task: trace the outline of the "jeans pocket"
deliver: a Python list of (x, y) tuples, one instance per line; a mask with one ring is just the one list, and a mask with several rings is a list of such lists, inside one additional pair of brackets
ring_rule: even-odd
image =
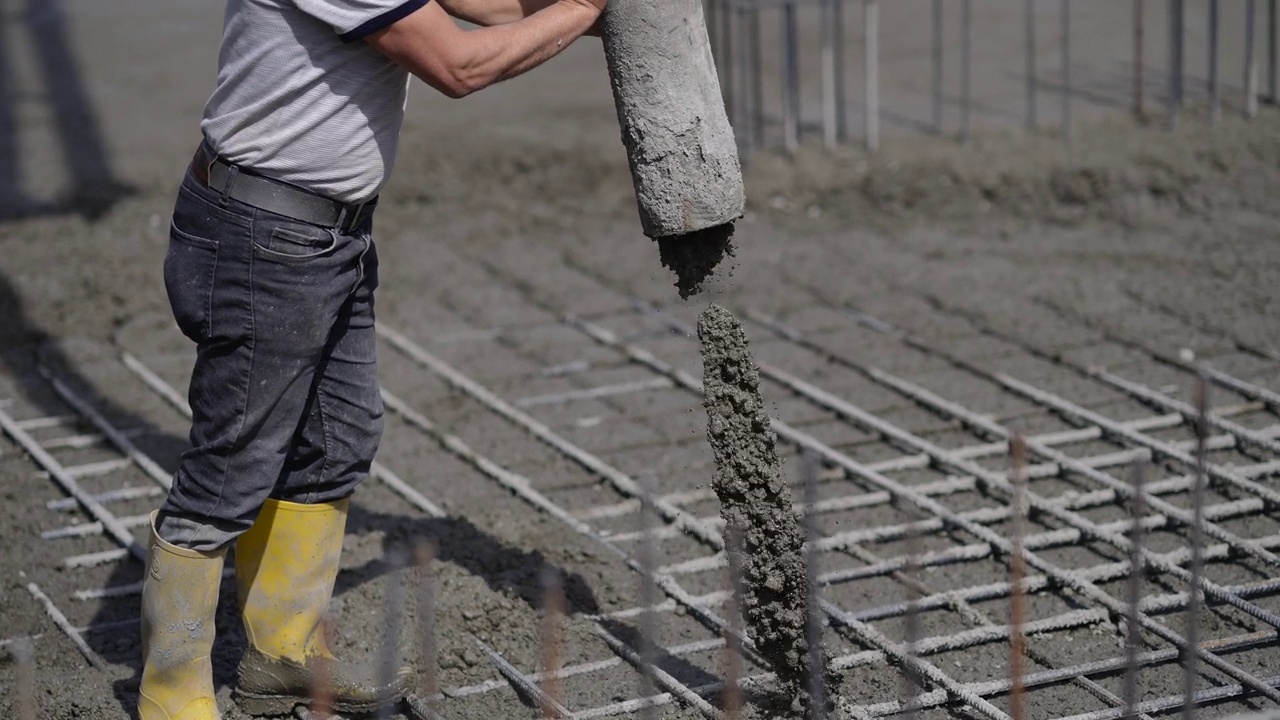
[(255, 231), (255, 253), (264, 258), (287, 262), (303, 261), (329, 254), (338, 245), (338, 234), (332, 230), (301, 223), (278, 224), (265, 233)]
[(164, 281), (172, 312), (179, 328), (187, 337), (197, 342), (205, 341), (211, 334), (212, 295), (219, 248), (218, 242), (184, 232), (175, 225), (171, 225), (169, 246), (164, 263)]

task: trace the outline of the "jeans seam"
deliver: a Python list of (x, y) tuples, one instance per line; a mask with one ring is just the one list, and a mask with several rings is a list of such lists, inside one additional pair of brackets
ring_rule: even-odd
[[(253, 252), (248, 252), (248, 276), (249, 310), (248, 314), (249, 328), (247, 344), (248, 354), (248, 366), (246, 373), (245, 389), (239, 411), (239, 422), (234, 435), (233, 446), (238, 446), (244, 430), (252, 386), (251, 382), (254, 364), (256, 339), (254, 285), (253, 281), (254, 263)], [(221, 505), (226, 487), (228, 468), (224, 466), (223, 475), (219, 484), (217, 496), (209, 512), (211, 516)], [(254, 226), (256, 222), (256, 212), (250, 217), (249, 238), (253, 237)]]
[[(321, 432), (323, 441), (324, 457), (316, 484), (325, 482), (331, 467), (333, 455), (332, 451), (331, 432), (328, 410), (325, 402), (324, 381), (329, 364), (327, 357), (318, 370), (316, 390), (317, 405), (319, 409)], [(307, 497), (310, 502), (315, 496), (314, 484), (313, 489), (308, 492)]]
[(218, 265), (221, 249), (221, 243), (217, 243), (214, 248), (213, 266), (211, 272), (206, 300), (206, 311), (204, 325), (203, 329), (205, 338), (211, 338), (213, 334), (213, 297), (218, 275)]

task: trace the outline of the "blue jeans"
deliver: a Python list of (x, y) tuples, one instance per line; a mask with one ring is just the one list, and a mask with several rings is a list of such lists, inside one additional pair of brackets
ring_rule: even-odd
[(376, 375), (374, 303), (378, 263), (368, 218), (348, 234), (297, 221), (237, 202), (202, 184), (188, 169), (176, 202), (164, 272), (169, 301), (179, 328), (198, 348), (188, 394), (193, 414), (189, 450), (183, 454), (168, 497), (161, 507), (158, 534), (169, 543), (206, 552), (225, 546), (250, 527), (268, 497), (306, 504), (329, 502), (349, 496), (368, 473), (383, 430), (383, 407)]

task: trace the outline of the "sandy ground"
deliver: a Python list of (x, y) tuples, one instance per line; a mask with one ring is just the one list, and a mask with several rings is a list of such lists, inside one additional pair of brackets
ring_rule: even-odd
[[(416, 598), (418, 574), (398, 571), (386, 554), (426, 538), (435, 543), (442, 712), (453, 718), (537, 717), (474, 642), (481, 639), (527, 674), (536, 671), (543, 569), (558, 570), (569, 596), (564, 662), (603, 664), (564, 681), (565, 701), (577, 711), (637, 697), (640, 677), (600, 639), (605, 631), (635, 646), (640, 578), (609, 546), (636, 557), (639, 518), (621, 486), (642, 482), (692, 516), (716, 517), (701, 402), (658, 363), (701, 376), (697, 342), (688, 331), (708, 301), (744, 316), (758, 362), (771, 364), (945, 451), (995, 439), (857, 369), (879, 368), (980, 415), (1037, 434), (1089, 424), (996, 382), (1000, 372), (1119, 422), (1167, 412), (1087, 372), (1099, 367), (1185, 403), (1195, 377), (1177, 362), (1186, 353), (1235, 378), (1280, 391), (1280, 232), (1280, 113), (1268, 106), (1252, 123), (1231, 114), (1212, 131), (1197, 108), (1175, 134), (1099, 111), (1081, 122), (1071, 145), (994, 120), (967, 147), (909, 130), (890, 133), (879, 156), (806, 145), (795, 158), (757, 153), (748, 170), (749, 214), (739, 223), (732, 269), (692, 302), (680, 302), (653, 243), (641, 236), (598, 47), (582, 45), (537, 74), (457, 103), (415, 90), (400, 163), (378, 213), (384, 387), (412, 412), (393, 410), (379, 462), (441, 510), (415, 506), (377, 477), (356, 498), (334, 605), (342, 654), (373, 656), (384, 641), (386, 601), (398, 581)], [(38, 3), (0, 1), (0, 202), (0, 411), (18, 420), (56, 418), (28, 429), (91, 493), (132, 486), (145, 494), (107, 506), (121, 519), (146, 514), (185, 444), (185, 417), (156, 386), (184, 389), (192, 351), (169, 319), (160, 272), (172, 199), (212, 76), (220, 8), (194, 0)], [(137, 596), (81, 600), (74, 593), (138, 582), (142, 564), (113, 556), (92, 567), (67, 567), (65, 559), (119, 548), (101, 535), (44, 541), (40, 533), (89, 519), (46, 505), (66, 495), (8, 435), (0, 443), (1, 578), (0, 715), (13, 717), (17, 669), (8, 639), (34, 636), (39, 718), (126, 718), (138, 685)], [(1096, 613), (1032, 637), (1030, 671), (1116, 657), (1124, 640), (1096, 600), (1052, 586), (1031, 596), (1031, 620)], [(906, 458), (920, 449), (803, 398), (773, 377), (762, 388), (775, 416), (859, 464)], [(918, 579), (882, 573), (828, 586), (823, 596), (853, 614), (906, 600), (912, 586), (934, 593), (1008, 579), (1008, 564), (997, 555), (920, 571)], [(833, 624), (827, 631), (829, 655), (850, 657), (844, 700), (865, 705), (898, 700), (904, 683), (896, 665), (855, 654), (878, 647), (876, 637)], [(961, 683), (1006, 678), (1007, 642), (997, 639), (931, 650), (930, 663)], [(715, 593), (726, 585), (722, 566), (683, 570), (676, 564), (715, 556), (709, 544), (680, 531), (661, 536), (658, 560), (689, 594)], [(941, 606), (919, 617), (923, 637), (943, 637), (1008, 622), (1008, 596)], [(1095, 687), (1061, 682), (1030, 693), (1031, 717), (1061, 717), (1105, 707)], [(914, 520), (906, 504), (867, 501), (822, 514), (827, 535)], [(217, 680), (228, 718), (240, 718), (227, 696), (243, 641), (228, 582), (220, 611)], [(95, 429), (41, 373), (42, 367), (127, 437), (136, 451), (133, 464), (91, 466), (122, 457), (110, 444), (72, 438)], [(890, 532), (824, 555), (824, 571), (858, 568), (914, 550)], [(713, 682), (721, 673), (720, 651), (703, 644), (663, 658), (662, 669), (690, 687)], [(1214, 516), (1219, 527), (1274, 549), (1276, 514), (1252, 506)], [(1077, 570), (1123, 560), (1120, 550), (1101, 540), (1044, 549), (1055, 566)], [(707, 625), (685, 609), (660, 614), (660, 641), (667, 646), (715, 640)], [(1276, 578), (1264, 560), (1239, 556), (1209, 563), (1208, 577), (1230, 586)], [(1269, 629), (1246, 613), (1219, 608), (1204, 613), (1202, 638), (1220, 638)], [(1007, 506), (1000, 492), (964, 484), (932, 496), (959, 513)], [(1039, 477), (1031, 488), (1045, 498), (1071, 498), (1099, 487), (1077, 470)], [(884, 473), (901, 486), (928, 488), (962, 474), (937, 460)], [(1266, 639), (1229, 654), (1232, 663), (1259, 676), (1274, 675), (1280, 648)], [(32, 594), (32, 583), (78, 627), (103, 668), (92, 668)], [(1213, 453), (1219, 466), (1245, 467), (1278, 459), (1267, 443), (1235, 444)], [(1142, 696), (1155, 699), (1179, 692), (1180, 671), (1166, 663), (1143, 673)], [(826, 473), (821, 496), (834, 501), (879, 490), (868, 481)], [(1234, 407), (1233, 421), (1264, 434), (1280, 422), (1266, 403)], [(1068, 455), (1089, 460), (1136, 443), (1116, 436), (1063, 446)], [(1154, 529), (1149, 546), (1160, 553), (1187, 547), (1186, 529), (1169, 522)], [(926, 552), (975, 543), (973, 535), (953, 527), (919, 539)], [(1124, 519), (1125, 504), (1108, 501), (1078, 510), (1092, 524)], [(875, 633), (901, 641), (904, 623), (891, 613), (868, 620)], [(1151, 597), (1186, 589), (1165, 572), (1146, 583)], [(1219, 504), (1256, 495), (1227, 482), (1209, 494)], [(1153, 480), (1187, 473), (1185, 463), (1166, 457), (1153, 469)], [(1185, 423), (1143, 435), (1172, 443), (1192, 437)], [(1225, 412), (1250, 398), (1219, 388), (1211, 401)], [(1273, 705), (1252, 699), (1209, 707), (1214, 715)], [(400, 651), (417, 657), (414, 601)], [(553, 505), (588, 523), (608, 544), (579, 533)], [(125, 352), (160, 378), (150, 386), (122, 360)], [(797, 448), (783, 441), (785, 473), (798, 479)], [(1018, 78), (988, 91), (1017, 106)], [(1063, 528), (1060, 518), (1036, 516), (1032, 533)], [(954, 704), (923, 715), (969, 717), (976, 712)], [(1098, 586), (1123, 599), (1123, 579), (1106, 575)], [(675, 702), (661, 716), (700, 717), (695, 708)], [(1119, 675), (1095, 677), (1104, 692), (1120, 693)], [(1181, 509), (1191, 505), (1185, 488), (1161, 497)], [(906, 96), (889, 102), (910, 115), (924, 108)], [(1251, 601), (1280, 613), (1276, 597), (1260, 591)], [(447, 375), (443, 362), (480, 384), (484, 392)], [(981, 465), (1000, 472), (1007, 463), (996, 452)], [(1161, 613), (1157, 621), (1181, 630), (1178, 613)], [(1210, 670), (1201, 687), (1231, 682)], [(905, 48), (919, 25), (902, 21)], [(1124, 465), (1102, 467), (1125, 480)]]

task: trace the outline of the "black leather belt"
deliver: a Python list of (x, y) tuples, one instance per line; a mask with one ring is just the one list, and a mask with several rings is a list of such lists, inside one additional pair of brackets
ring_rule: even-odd
[(196, 178), (213, 190), (245, 204), (300, 221), (348, 233), (376, 207), (377, 198), (358, 204), (345, 204), (302, 189), (295, 186), (258, 175), (232, 165), (217, 157), (203, 142), (196, 153), (192, 168)]

